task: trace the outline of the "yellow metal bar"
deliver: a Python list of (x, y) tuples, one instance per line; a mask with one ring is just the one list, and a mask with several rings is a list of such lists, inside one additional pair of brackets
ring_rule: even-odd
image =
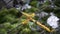
[[(37, 21), (36, 24), (38, 25), (49, 32), (53, 32), (55, 30), (50, 30), (49, 28)], [(31, 19), (34, 23), (36, 20), (35, 20), (31, 18)]]
[[(52, 29), (51, 31), (49, 28), (37, 21), (36, 24), (38, 25), (49, 32), (53, 32), (55, 30)], [(32, 19), (30, 15), (26, 13), (22, 12), (22, 14), (30, 18), (30, 21), (31, 19), (34, 23), (36, 20)]]
[(22, 21), (22, 24), (25, 25), (29, 22), (30, 19), (27, 18), (26, 20)]

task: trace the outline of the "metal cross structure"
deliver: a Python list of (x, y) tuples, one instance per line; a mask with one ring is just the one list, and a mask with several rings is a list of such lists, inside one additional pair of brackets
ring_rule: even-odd
[(28, 17), (26, 18), (30, 18), (26, 20), (29, 21), (27, 20), (32, 20), (35, 24), (35, 21), (37, 25), (38, 25), (49, 32), (53, 32), (54, 30), (55, 29), (49, 30), (51, 29), (45, 26), (46, 25), (40, 24), (42, 23), (35, 20), (31, 17), (32, 16), (26, 13), (22, 12), (20, 12), (24, 15)]

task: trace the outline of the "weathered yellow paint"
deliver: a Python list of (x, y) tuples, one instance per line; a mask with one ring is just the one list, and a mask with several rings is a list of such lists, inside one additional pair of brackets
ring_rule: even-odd
[(30, 21), (31, 20), (34, 22), (36, 22), (37, 26), (38, 25), (49, 32), (53, 32), (55, 30), (52, 30), (54, 29), (50, 30), (50, 28), (49, 28), (37, 21), (37, 23), (36, 20), (35, 20), (30, 17), (32, 16), (26, 13), (22, 12), (22, 14), (28, 17)]

